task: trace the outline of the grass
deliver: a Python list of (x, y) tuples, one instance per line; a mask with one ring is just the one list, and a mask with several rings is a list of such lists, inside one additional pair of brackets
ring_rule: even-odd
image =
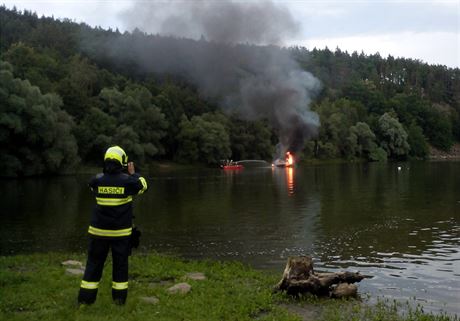
[[(128, 300), (125, 306), (117, 306), (112, 303), (111, 294), (111, 261), (107, 262), (96, 303), (91, 306), (77, 306), (76, 299), (81, 277), (67, 275), (61, 262), (70, 259), (84, 260), (85, 256), (81, 254), (48, 253), (28, 255), (0, 257), (0, 320), (156, 320), (167, 321), (257, 320), (267, 321), (322, 320), (416, 321), (442, 321), (459, 320), (455, 317), (423, 314), (420, 309), (410, 310), (402, 316), (395, 304), (382, 303), (372, 307), (357, 300), (346, 301), (309, 298), (294, 299), (281, 294), (273, 294), (271, 290), (281, 276), (255, 270), (237, 262), (193, 261), (186, 261), (179, 258), (155, 254), (135, 255), (130, 259), (130, 279)], [(188, 282), (193, 289), (187, 294), (170, 294), (165, 290), (177, 282)], [(203, 272), (208, 279), (202, 281), (188, 280), (184, 275), (189, 272)], [(156, 305), (143, 302), (142, 297), (153, 297), (160, 299)]]

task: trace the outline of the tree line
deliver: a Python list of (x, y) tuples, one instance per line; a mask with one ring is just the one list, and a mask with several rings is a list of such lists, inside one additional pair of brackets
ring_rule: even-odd
[[(115, 39), (139, 38), (153, 46), (159, 41), (179, 42), (188, 40), (149, 35), (138, 30), (121, 33), (117, 30), (96, 28), (66, 20), (38, 16), (30, 11), (22, 12), (0, 6), (0, 159), (6, 167), (4, 174), (10, 176), (24, 176), (67, 172), (71, 172), (80, 164), (97, 164), (108, 145), (117, 144), (122, 145), (133, 160), (146, 164), (154, 160), (167, 160), (213, 164), (227, 158), (272, 160), (277, 142), (277, 132), (266, 119), (246, 120), (235, 114), (223, 113), (212, 100), (204, 100), (187, 80), (170, 75), (161, 75), (140, 69), (133, 59), (120, 59), (106, 52), (103, 45)], [(302, 158), (341, 158), (380, 161), (391, 159), (426, 158), (431, 145), (443, 150), (449, 150), (453, 143), (460, 140), (460, 70), (438, 65), (434, 66), (415, 60), (345, 52), (294, 47), (287, 48), (303, 68), (313, 73), (322, 83), (322, 90), (312, 103), (312, 108), (320, 117), (321, 125), (317, 136), (307, 142), (300, 153)]]

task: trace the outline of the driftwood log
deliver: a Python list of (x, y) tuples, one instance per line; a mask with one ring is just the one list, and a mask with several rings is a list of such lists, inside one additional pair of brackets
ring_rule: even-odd
[(354, 272), (318, 273), (314, 273), (312, 257), (306, 256), (300, 256), (298, 257), (290, 257), (287, 262), (282, 278), (275, 288), (275, 291), (285, 291), (287, 294), (296, 296), (308, 293), (320, 296), (327, 296), (339, 298), (344, 297), (356, 296), (357, 292), (357, 287), (354, 283), (359, 282), (365, 278), (369, 278), (372, 276), (363, 275), (358, 272)]

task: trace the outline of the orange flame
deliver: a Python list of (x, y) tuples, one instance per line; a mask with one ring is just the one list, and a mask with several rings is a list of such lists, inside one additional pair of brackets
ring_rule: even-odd
[(294, 164), (294, 157), (289, 151), (287, 152), (286, 153), (286, 166), (288, 167), (292, 167)]

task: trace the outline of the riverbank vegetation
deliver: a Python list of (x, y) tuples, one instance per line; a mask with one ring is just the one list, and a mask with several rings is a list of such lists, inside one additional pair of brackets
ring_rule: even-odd
[[(381, 301), (377, 304), (371, 305), (359, 300), (341, 300), (319, 299), (312, 297), (295, 299), (282, 294), (274, 294), (272, 289), (282, 275), (255, 270), (236, 262), (196, 261), (187, 261), (173, 257), (155, 254), (136, 254), (130, 258), (129, 293), (127, 304), (122, 307), (113, 304), (111, 298), (111, 261), (107, 264), (101, 283), (96, 303), (91, 306), (77, 306), (76, 301), (81, 275), (70, 275), (61, 263), (69, 259), (84, 259), (84, 254), (47, 253), (16, 256), (0, 256), (0, 319), (13, 321), (20, 320), (158, 320), (165, 321), (188, 320), (228, 321), (241, 320), (267, 320), (286, 321), (305, 320), (318, 321), (322, 320), (417, 321), (456, 321), (458, 317), (441, 314), (436, 315), (423, 313), (420, 308), (403, 307), (395, 303)], [(181, 282), (188, 282), (192, 289), (186, 294), (173, 294), (168, 292), (168, 287)], [(200, 272), (204, 274), (205, 279), (195, 280), (186, 277), (189, 272)]]
[[(278, 140), (277, 130), (264, 118), (248, 120), (235, 113), (225, 112), (220, 108), (218, 99), (204, 99), (195, 86), (179, 74), (153, 73), (140, 61), (151, 58), (148, 50), (160, 44), (179, 49), (186, 44), (198, 48), (216, 45), (203, 40), (198, 41), (150, 35), (138, 30), (121, 33), (117, 30), (94, 28), (82, 23), (39, 16), (29, 11), (22, 12), (1, 6), (0, 11), (0, 150), (0, 161), (5, 165), (1, 175), (22, 176), (70, 172), (78, 165), (99, 163), (102, 152), (112, 143), (123, 146), (132, 159), (141, 164), (156, 161), (167, 161), (215, 164), (222, 159), (259, 159), (272, 160)], [(303, 69), (310, 72), (321, 81), (322, 89), (314, 98), (311, 107), (319, 116), (321, 124), (318, 132), (304, 147), (299, 156), (305, 159), (362, 159), (370, 161), (383, 161), (389, 159), (427, 158), (430, 145), (447, 152), (460, 138), (460, 70), (438, 65), (429, 65), (418, 60), (343, 52), (338, 48), (333, 51), (293, 47), (285, 49), (261, 46), (259, 50), (288, 50)], [(136, 55), (136, 46), (143, 43), (143, 57)], [(115, 43), (124, 45), (117, 50), (107, 49)], [(251, 49), (251, 45), (240, 45), (245, 49)]]

